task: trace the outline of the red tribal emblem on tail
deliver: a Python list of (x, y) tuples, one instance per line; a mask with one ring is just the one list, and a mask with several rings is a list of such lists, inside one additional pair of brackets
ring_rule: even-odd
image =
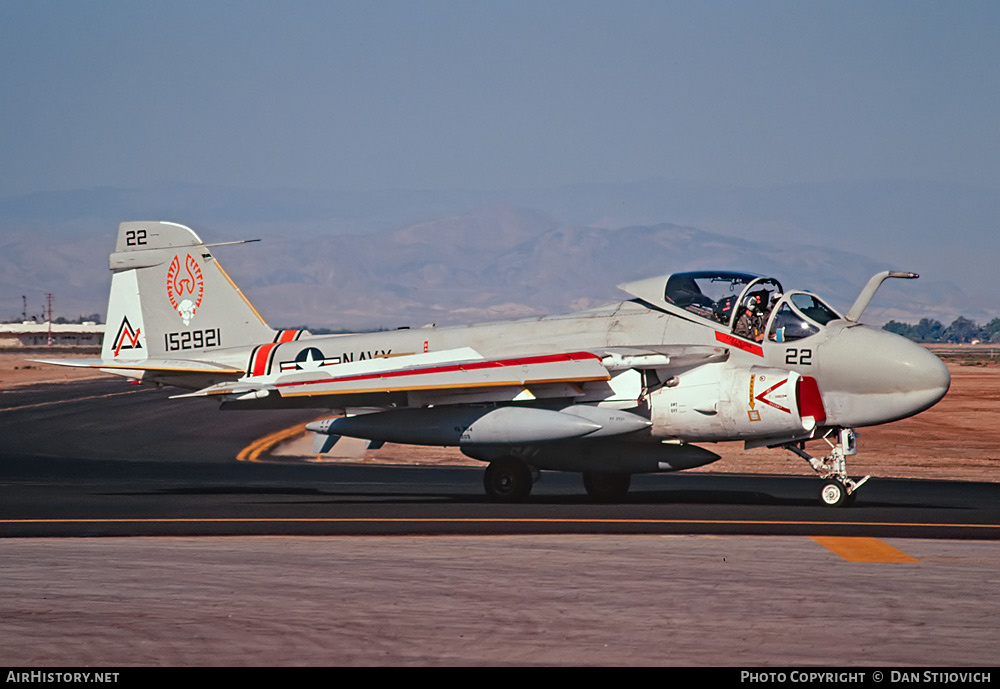
[(167, 276), (167, 293), (174, 310), (179, 314), (185, 325), (188, 325), (202, 302), (204, 290), (204, 282), (200, 267), (192, 256), (187, 254), (183, 269), (178, 255), (174, 257), (168, 269)]

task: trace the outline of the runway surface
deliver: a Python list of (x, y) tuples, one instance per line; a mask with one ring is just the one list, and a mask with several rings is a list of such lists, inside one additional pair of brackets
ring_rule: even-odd
[(993, 665), (1000, 638), (993, 614), (1000, 599), (1000, 494), (997, 484), (879, 479), (866, 485), (853, 508), (833, 510), (816, 505), (817, 480), (797, 477), (680, 474), (637, 477), (626, 504), (591, 505), (577, 476), (546, 472), (524, 505), (490, 505), (482, 494), (482, 469), (251, 463), (234, 459), (257, 439), (314, 417), (312, 412), (223, 413), (200, 400), (165, 400), (169, 393), (107, 381), (0, 391), (0, 639), (8, 665), (114, 667), (160, 665), (589, 665), (840, 666), (854, 670), (925, 665)]
[(3, 585), (0, 589), (0, 636), (7, 665), (118, 667), (136, 665), (580, 665), (833, 666), (856, 671), (921, 666), (995, 666), (1000, 630), (996, 622), (1000, 552), (995, 542), (893, 539), (879, 542), (874, 558), (845, 557), (825, 543), (807, 537), (550, 535), (486, 537), (464, 536), (0, 539)]
[(579, 475), (544, 471), (526, 504), (491, 505), (482, 493), (482, 469), (467, 467), (400, 467), (353, 464), (282, 464), (239, 462), (235, 457), (259, 437), (318, 416), (314, 411), (221, 412), (204, 400), (168, 400), (169, 392), (105, 381), (13, 389), (0, 395), (0, 536), (158, 535), (519, 534), (559, 533), (832, 535), (1000, 539), (1000, 484), (988, 483), (876, 479), (864, 486), (852, 508), (830, 509), (817, 504), (819, 481), (814, 478), (720, 474), (675, 474), (636, 476), (627, 501), (619, 505), (592, 504), (583, 491)]

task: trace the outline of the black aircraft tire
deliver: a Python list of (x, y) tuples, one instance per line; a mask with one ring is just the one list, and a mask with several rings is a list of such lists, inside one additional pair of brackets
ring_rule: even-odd
[(586, 491), (591, 498), (599, 502), (618, 502), (624, 499), (628, 492), (631, 481), (631, 474), (621, 473), (586, 472), (583, 475), (583, 481)]
[(515, 503), (524, 501), (530, 493), (533, 482), (530, 468), (522, 461), (513, 457), (499, 459), (490, 463), (484, 474), (484, 489), (492, 502)]
[(840, 481), (836, 479), (829, 479), (824, 481), (820, 491), (820, 498), (822, 505), (830, 507), (839, 507), (844, 505), (847, 500), (847, 491), (845, 485)]

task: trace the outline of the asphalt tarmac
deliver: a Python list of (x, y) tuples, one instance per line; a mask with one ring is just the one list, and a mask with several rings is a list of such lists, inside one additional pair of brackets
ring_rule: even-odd
[(0, 395), (0, 534), (8, 536), (153, 535), (535, 534), (552, 533), (831, 535), (1000, 539), (1000, 484), (990, 483), (875, 479), (862, 488), (853, 507), (833, 509), (818, 504), (819, 481), (811, 477), (686, 473), (636, 476), (627, 501), (617, 505), (592, 504), (584, 493), (579, 475), (543, 471), (528, 502), (518, 505), (489, 504), (482, 490), (482, 469), (471, 467), (407, 467), (333, 463), (269, 463), (236, 461), (240, 451), (262, 436), (317, 417), (315, 411), (221, 412), (206, 400), (168, 399), (170, 392), (105, 381), (13, 389)]
[(1000, 488), (998, 484), (878, 479), (865, 486), (853, 508), (833, 509), (818, 506), (816, 479), (772, 476), (679, 474), (637, 477), (623, 505), (591, 505), (577, 476), (545, 472), (524, 505), (493, 505), (483, 497), (480, 468), (244, 463), (234, 458), (258, 438), (314, 417), (312, 412), (220, 412), (202, 400), (167, 400), (168, 392), (104, 381), (0, 391), (0, 641), (8, 665), (523, 665), (788, 665), (867, 666), (995, 664), (1000, 632), (993, 617), (1000, 595)]

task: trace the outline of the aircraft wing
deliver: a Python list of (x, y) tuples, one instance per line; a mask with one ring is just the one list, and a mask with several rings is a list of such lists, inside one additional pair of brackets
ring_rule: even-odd
[(221, 383), (179, 397), (221, 397), (226, 408), (291, 406), (335, 408), (360, 407), (413, 407), (434, 405), (518, 402), (549, 398), (575, 398), (583, 396), (585, 384), (604, 384), (621, 371), (634, 368), (663, 369), (689, 367), (724, 359), (728, 353), (722, 348), (692, 346), (675, 348), (669, 352), (662, 345), (655, 348), (607, 348), (599, 350), (486, 359), (470, 348), (386, 359), (376, 359), (308, 370), (245, 378)]
[[(462, 350), (459, 360), (427, 362), (427, 354), (338, 365), (323, 369), (293, 372), (221, 383), (181, 397), (206, 396), (223, 396), (228, 406), (320, 406), (330, 408), (366, 406), (424, 406), (434, 404), (477, 403), (528, 400), (544, 397), (572, 397), (582, 394), (582, 385), (588, 382), (609, 380), (610, 373), (596, 354), (583, 352), (495, 359), (473, 358), (472, 350)], [(441, 359), (441, 352), (433, 358)]]

